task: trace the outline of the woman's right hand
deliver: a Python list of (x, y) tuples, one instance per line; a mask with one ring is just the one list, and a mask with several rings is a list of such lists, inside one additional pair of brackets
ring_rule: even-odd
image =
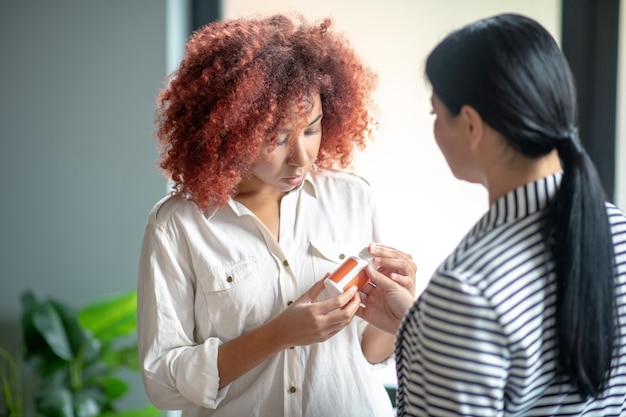
[(324, 289), (324, 277), (299, 298), (290, 305), (280, 314), (271, 321), (280, 330), (279, 334), (282, 342), (286, 348), (294, 346), (303, 346), (326, 341), (349, 324), (359, 308), (360, 304), (360, 298), (357, 294), (356, 287), (352, 287), (342, 294), (324, 301), (315, 301)]
[(327, 340), (349, 324), (359, 308), (360, 304), (360, 298), (355, 287), (329, 300), (317, 302), (317, 298), (325, 288), (322, 279), (313, 286), (304, 294), (290, 305), (280, 314), (265, 324), (223, 344), (219, 348), (218, 357), (219, 387), (222, 388), (272, 355), (291, 347), (309, 345)]

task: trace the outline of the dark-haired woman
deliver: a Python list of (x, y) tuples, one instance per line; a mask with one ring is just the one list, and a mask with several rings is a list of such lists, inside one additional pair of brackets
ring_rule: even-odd
[(424, 293), (414, 305), (407, 291), (379, 274), (370, 271), (376, 290), (386, 292), (388, 305), (367, 305), (366, 311), (387, 308), (386, 323), (380, 315), (378, 325), (393, 333), (400, 326), (396, 350), (399, 416), (626, 416), (626, 221), (623, 212), (607, 201), (593, 164), (582, 147), (577, 132), (575, 90), (567, 62), (551, 35), (535, 21), (518, 15), (506, 14), (480, 20), (450, 34), (427, 56), (426, 73), (432, 87), (434, 136), (455, 177), (486, 186), (490, 208), (437, 270)]
[[(371, 96), (376, 80), (341, 36), (333, 32), (329, 19), (313, 26), (300, 19), (277, 16), (212, 23), (196, 32), (188, 42), (182, 62), (159, 97), (157, 135), (162, 147), (161, 165), (176, 190), (156, 205), (148, 217), (141, 257), (138, 290), (138, 340), (143, 380), (150, 400), (161, 409), (181, 409), (184, 416), (340, 416), (393, 416), (390, 399), (370, 365), (383, 361), (393, 352), (394, 337), (354, 317), (361, 301), (353, 288), (335, 298), (325, 292), (322, 279), (348, 257), (380, 239), (374, 204), (367, 183), (355, 175), (335, 170), (348, 167), (355, 148), (364, 148), (373, 120)], [(416, 267), (409, 255), (379, 244), (369, 246), (382, 269), (407, 288), (413, 288)]]

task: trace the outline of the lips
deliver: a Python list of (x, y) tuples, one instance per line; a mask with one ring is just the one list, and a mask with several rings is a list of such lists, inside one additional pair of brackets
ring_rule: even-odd
[(298, 176), (288, 177), (283, 178), (283, 181), (288, 184), (293, 186), (297, 186), (301, 184), (305, 178), (305, 174), (302, 174)]

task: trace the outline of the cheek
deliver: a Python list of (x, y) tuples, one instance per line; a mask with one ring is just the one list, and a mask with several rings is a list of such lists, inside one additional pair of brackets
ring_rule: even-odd
[(458, 155), (459, 151), (454, 145), (454, 139), (451, 135), (450, 132), (440, 128), (435, 131), (435, 140), (437, 144), (440, 151), (446, 160), (449, 166), (454, 170), (454, 166), (458, 164)]
[(266, 155), (261, 159), (256, 162), (252, 168), (252, 173), (258, 177), (263, 178), (267, 176), (272, 174), (275, 169), (275, 161), (274, 163), (275, 157), (272, 155)]
[(445, 153), (445, 132), (441, 125), (438, 121), (438, 119), (437, 118), (433, 124), (433, 135), (438, 146), (441, 151)]
[(321, 144), (321, 135), (316, 138), (310, 141), (307, 145), (307, 151), (310, 156), (316, 158), (320, 148)]

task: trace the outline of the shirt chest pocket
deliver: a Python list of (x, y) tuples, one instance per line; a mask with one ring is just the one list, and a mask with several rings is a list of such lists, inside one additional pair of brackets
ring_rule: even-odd
[(250, 258), (217, 267), (209, 266), (198, 277), (200, 290), (205, 299), (206, 307), (210, 322), (213, 328), (208, 330), (208, 333), (216, 336), (225, 341), (235, 338), (243, 333), (259, 326), (271, 318), (272, 312), (276, 297), (275, 291), (271, 282), (271, 277), (264, 276), (256, 258)]

